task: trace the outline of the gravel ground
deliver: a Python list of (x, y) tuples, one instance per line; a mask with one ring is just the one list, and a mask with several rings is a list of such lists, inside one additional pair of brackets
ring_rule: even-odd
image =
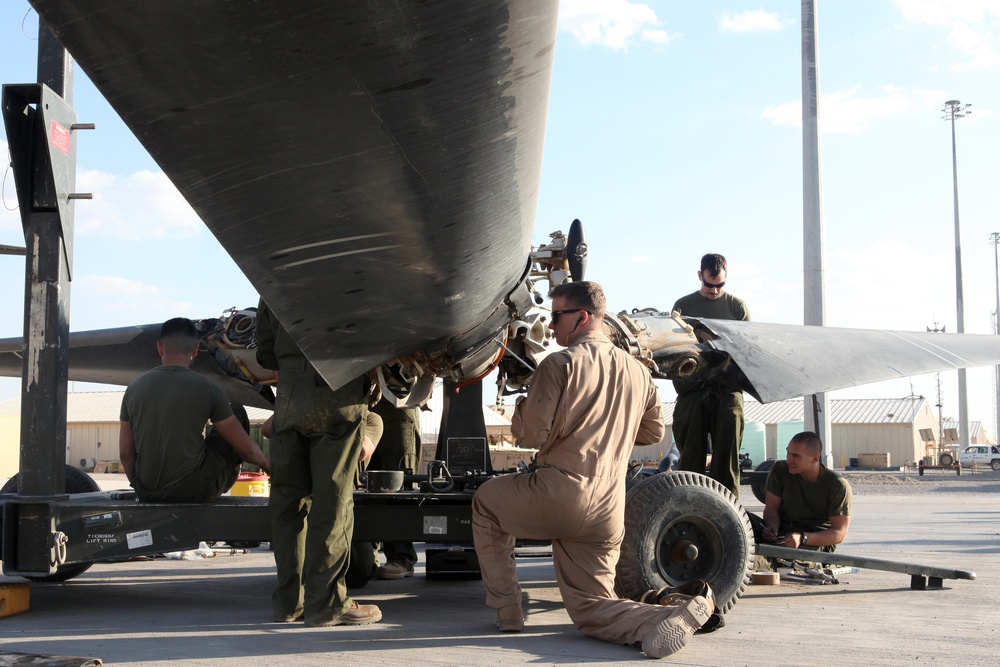
[(916, 470), (904, 472), (865, 472), (851, 471), (842, 473), (850, 483), (855, 495), (910, 495), (932, 493), (1000, 493), (1000, 472), (987, 469), (974, 471), (963, 468), (962, 474), (958, 475), (953, 471), (929, 470), (921, 477)]

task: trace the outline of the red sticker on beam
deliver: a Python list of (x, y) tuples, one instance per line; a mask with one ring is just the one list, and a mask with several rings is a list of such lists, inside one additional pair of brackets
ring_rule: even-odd
[(70, 152), (70, 132), (53, 120), (51, 124), (50, 142), (52, 146), (61, 151), (68, 156)]

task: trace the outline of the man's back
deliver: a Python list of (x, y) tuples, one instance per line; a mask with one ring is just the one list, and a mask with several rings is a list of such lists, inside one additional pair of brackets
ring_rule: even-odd
[(621, 476), (633, 444), (653, 444), (663, 436), (663, 429), (659, 400), (649, 372), (627, 354), (616, 347), (600, 332), (592, 332), (579, 337), (570, 347), (547, 356), (536, 371), (528, 398), (517, 406), (513, 430), (527, 446), (539, 448), (538, 463), (591, 477)]
[(121, 420), (129, 422), (136, 445), (135, 474), (142, 487), (151, 491), (168, 488), (191, 474), (197, 474), (205, 454), (203, 431), (207, 421), (222, 421), (233, 414), (222, 390), (190, 369), (180, 366), (160, 366), (146, 373), (129, 385), (122, 402)]

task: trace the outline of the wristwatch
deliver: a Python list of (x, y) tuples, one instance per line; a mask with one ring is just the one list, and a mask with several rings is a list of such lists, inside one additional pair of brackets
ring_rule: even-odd
[(799, 533), (801, 537), (800, 546), (803, 546), (808, 544), (808, 540), (807, 535), (803, 532)]

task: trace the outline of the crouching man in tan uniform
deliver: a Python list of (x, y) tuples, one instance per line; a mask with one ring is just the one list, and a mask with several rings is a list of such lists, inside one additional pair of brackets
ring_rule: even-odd
[(551, 540), (557, 582), (567, 611), (580, 633), (613, 643), (640, 644), (648, 657), (662, 657), (678, 651), (715, 610), (711, 601), (697, 595), (671, 607), (619, 599), (614, 592), (614, 577), (624, 531), (625, 473), (632, 445), (658, 443), (664, 433), (660, 402), (648, 370), (617, 347), (602, 332), (606, 301), (600, 285), (590, 282), (574, 282), (552, 289), (552, 327), (557, 343), (567, 348), (546, 357), (536, 370), (527, 397), (517, 404), (511, 430), (524, 446), (538, 448), (536, 471), (498, 477), (483, 484), (473, 498), (473, 534), (487, 596), (487, 605), (497, 609), (497, 625), (501, 631), (519, 631), (523, 628), (522, 595), (516, 576), (514, 556), (515, 538)]

